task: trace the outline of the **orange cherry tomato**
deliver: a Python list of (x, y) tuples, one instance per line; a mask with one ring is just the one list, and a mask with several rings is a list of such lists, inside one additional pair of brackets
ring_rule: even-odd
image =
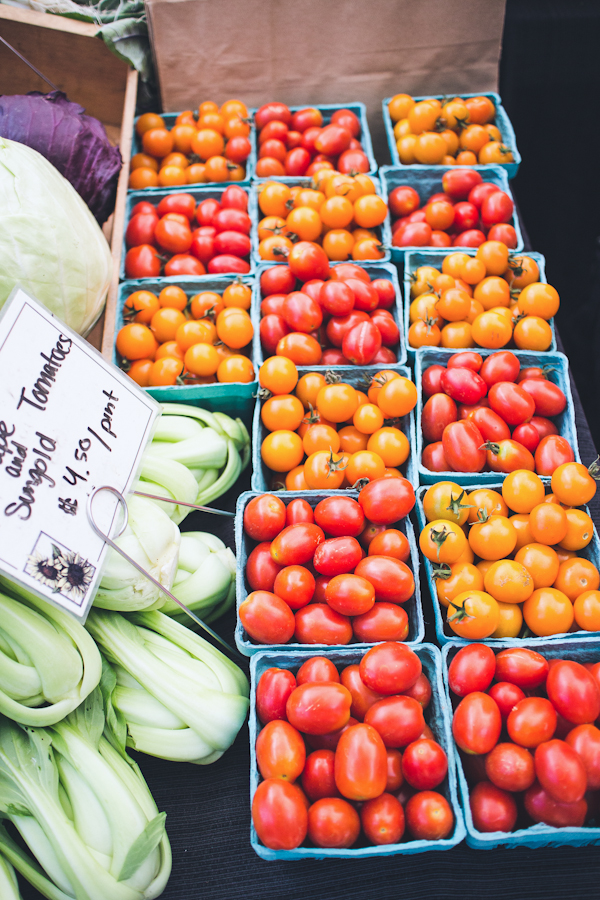
[(124, 326), (119, 330), (116, 340), (116, 348), (118, 353), (127, 360), (150, 359), (154, 359), (155, 354), (158, 347), (158, 343), (152, 331), (146, 325), (134, 322)]
[(502, 496), (510, 509), (517, 513), (531, 513), (534, 507), (544, 502), (545, 492), (544, 484), (538, 474), (522, 469), (509, 473), (502, 484)]
[(444, 519), (436, 519), (426, 525), (421, 532), (419, 539), (419, 544), (421, 551), (426, 558), (435, 563), (446, 563), (451, 564), (457, 561), (464, 551), (467, 545), (467, 539), (461, 526)]
[(600, 574), (594, 563), (584, 558), (574, 557), (561, 562), (558, 574), (553, 586), (567, 595), (573, 603), (581, 593), (588, 591), (596, 591), (600, 585)]
[(179, 377), (183, 371), (184, 363), (180, 360), (173, 357), (163, 357), (153, 363), (149, 378), (149, 386), (171, 386), (176, 384)]
[(517, 537), (514, 527), (507, 517), (498, 515), (492, 515), (485, 521), (474, 523), (471, 527), (468, 538), (471, 547), (476, 555), (483, 559), (492, 560), (499, 560), (509, 555), (515, 549)]
[(276, 355), (288, 358), (297, 365), (307, 366), (319, 364), (322, 356), (322, 349), (317, 339), (312, 336), (312, 335), (300, 332), (292, 332), (279, 339), (276, 349)]
[(334, 452), (330, 450), (319, 450), (308, 457), (304, 464), (304, 475), (306, 483), (308, 489), (338, 489), (343, 485), (347, 460), (344, 454)]
[(575, 620), (580, 628), (587, 631), (600, 631), (600, 591), (596, 590), (589, 590), (579, 595), (574, 602), (573, 609)]
[(361, 432), (353, 425), (342, 428), (338, 433), (340, 440), (340, 449), (350, 454), (367, 449), (368, 435)]
[(261, 457), (266, 466), (276, 472), (287, 472), (299, 465), (304, 456), (302, 441), (298, 435), (292, 431), (283, 429), (272, 432), (266, 436), (261, 445)]
[(382, 411), (385, 417), (394, 418), (399, 418), (407, 414), (416, 406), (417, 400), (417, 393), (416, 388), (413, 382), (403, 376), (399, 376), (386, 382), (381, 388), (377, 396), (376, 402)]
[(188, 298), (184, 291), (179, 287), (175, 285), (169, 285), (162, 289), (158, 297), (158, 302), (160, 307), (166, 307), (176, 309), (183, 312), (186, 308), (188, 303)]
[(488, 516), (497, 515), (504, 516), (508, 516), (508, 507), (501, 494), (491, 489), (485, 488), (479, 488), (469, 493), (462, 502), (470, 507), (466, 513), (466, 518), (470, 524), (475, 523), (480, 520), (480, 511)]
[(436, 591), (439, 602), (445, 607), (460, 594), (472, 590), (482, 591), (484, 587), (484, 580), (483, 575), (478, 568), (471, 563), (457, 561), (450, 566), (450, 573), (448, 577), (436, 576)]
[(219, 314), (224, 307), (223, 301), (221, 296), (215, 292), (210, 292), (206, 291), (193, 295), (190, 302), (190, 311), (194, 319), (201, 319), (210, 314), (215, 316)]
[(551, 587), (544, 587), (535, 590), (529, 598), (523, 605), (523, 616), (528, 627), (536, 636), (546, 636), (568, 632), (574, 620), (574, 614), (573, 605), (567, 596), (561, 591)]
[(219, 382), (234, 382), (249, 383), (253, 381), (255, 377), (254, 368), (251, 360), (244, 356), (234, 354), (223, 360), (219, 364), (216, 375)]
[(587, 546), (591, 541), (594, 534), (594, 527), (593, 522), (590, 516), (582, 510), (576, 509), (566, 509), (565, 514), (567, 521), (567, 531), (565, 537), (558, 543), (563, 549), (576, 551), (580, 550)]
[(291, 491), (307, 490), (308, 488), (304, 475), (304, 465), (300, 465), (288, 472), (285, 478), (285, 486), (286, 490)]
[(309, 372), (300, 377), (296, 386), (296, 395), (302, 403), (305, 409), (316, 406), (316, 398), (321, 388), (325, 386), (326, 382), (324, 375), (316, 372)]
[(259, 371), (259, 382), (262, 387), (274, 394), (288, 394), (292, 392), (298, 381), (298, 372), (295, 364), (289, 359), (285, 357), (273, 356), (264, 361)]
[(553, 545), (558, 543), (566, 537), (568, 525), (565, 511), (559, 504), (543, 502), (534, 508), (530, 514), (529, 524), (534, 541), (542, 544)]
[(376, 453), (369, 450), (359, 451), (351, 455), (346, 470), (346, 475), (348, 482), (352, 485), (356, 483), (359, 479), (367, 478), (371, 481), (383, 477), (385, 470), (385, 464), (382, 458)]
[(402, 465), (408, 458), (410, 451), (410, 444), (408, 439), (404, 433), (398, 428), (394, 427), (382, 427), (372, 434), (368, 440), (367, 449), (379, 455), (382, 459), (386, 467), (397, 467)]
[(149, 168), (158, 173), (158, 163), (155, 158), (143, 153), (137, 153), (132, 156), (130, 163), (130, 171), (133, 171), (138, 168)]
[(231, 307), (249, 310), (251, 305), (252, 291), (250, 286), (241, 282), (233, 282), (225, 288), (222, 296), (222, 300), (224, 307)]
[(307, 457), (320, 450), (332, 450), (335, 454), (340, 450), (340, 439), (338, 434), (334, 427), (322, 423), (318, 423), (308, 427), (302, 439), (304, 450)]
[(298, 397), (289, 394), (271, 396), (261, 407), (261, 420), (269, 432), (282, 429), (294, 431), (299, 427), (304, 416), (304, 408)]
[(153, 365), (153, 360), (149, 359), (140, 359), (138, 360), (134, 360), (127, 371), (128, 376), (139, 385), (143, 387), (149, 386), (150, 373)]
[(165, 129), (165, 123), (163, 119), (160, 115), (153, 113), (144, 113), (137, 119), (135, 129), (136, 127), (136, 133), (141, 137), (147, 131), (154, 129)]
[(461, 637), (471, 640), (482, 640), (491, 635), (496, 630), (499, 620), (499, 609), (497, 601), (485, 591), (471, 589), (457, 595), (448, 605), (446, 622), (450, 628)]
[(322, 415), (331, 422), (346, 422), (352, 418), (359, 404), (359, 399), (356, 391), (352, 385), (342, 383), (326, 385), (317, 394), (316, 402), (317, 408)]
[(184, 360), (185, 368), (194, 375), (203, 376), (214, 375), (217, 371), (220, 362), (218, 354), (216, 350), (212, 344), (204, 343), (195, 343), (186, 350)]
[(515, 560), (525, 566), (532, 576), (535, 589), (550, 587), (554, 584), (559, 570), (559, 562), (557, 554), (553, 548), (534, 542), (519, 549), (515, 555)]
[(234, 349), (240, 349), (248, 344), (252, 339), (254, 333), (254, 329), (250, 318), (246, 311), (235, 307), (230, 307), (223, 310), (217, 317), (216, 326), (216, 330), (219, 340), (223, 341), (226, 345)]
[(511, 559), (501, 559), (493, 562), (485, 574), (484, 581), (485, 590), (489, 593), (499, 602), (512, 604), (521, 603), (528, 599), (534, 591), (534, 584), (532, 576), (524, 565)]
[(572, 462), (560, 465), (552, 474), (551, 483), (552, 491), (557, 497), (559, 501), (570, 506), (579, 506), (589, 503), (596, 494), (596, 482), (586, 467), (580, 463)]
[(159, 183), (157, 171), (152, 167), (138, 167), (130, 173), (128, 184), (129, 188), (133, 190), (141, 190), (150, 187), (156, 187)]
[(155, 355), (155, 360), (168, 356), (174, 357), (183, 361), (184, 359), (184, 351), (179, 346), (176, 341), (168, 341), (159, 345)]
[(145, 290), (141, 290), (133, 292), (127, 299), (124, 306), (124, 312), (126, 317), (135, 311), (134, 321), (140, 323), (148, 325), (151, 321), (153, 315), (160, 308), (159, 300), (153, 292)]
[(192, 346), (199, 343), (213, 344), (216, 337), (216, 332), (214, 324), (207, 318), (200, 320), (189, 320), (185, 321), (178, 327), (175, 335), (175, 339), (184, 353)]

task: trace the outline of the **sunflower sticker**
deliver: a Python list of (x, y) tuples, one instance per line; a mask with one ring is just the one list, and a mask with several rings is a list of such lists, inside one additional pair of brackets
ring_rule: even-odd
[(27, 559), (24, 571), (46, 588), (50, 588), (53, 594), (60, 593), (78, 605), (82, 605), (89, 587), (93, 580), (95, 568), (91, 563), (77, 552), (65, 547), (44, 532), (40, 532), (33, 548)]

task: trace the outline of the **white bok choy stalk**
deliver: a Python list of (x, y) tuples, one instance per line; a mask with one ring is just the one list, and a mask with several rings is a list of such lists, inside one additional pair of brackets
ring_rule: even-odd
[(0, 848), (0, 897), (3, 900), (21, 900), (18, 883), (14, 869), (10, 863), (2, 854)]
[(142, 775), (135, 763), (116, 749), (103, 734), (105, 722), (100, 689), (96, 689), (77, 709), (61, 722), (48, 729), (26, 728), (4, 719), (0, 721), (0, 817), (10, 820), (29, 849), (31, 856), (13, 841), (4, 829), (0, 829), (0, 851), (21, 874), (52, 900), (152, 900), (164, 891), (171, 869), (171, 852), (164, 825), (165, 813), (159, 813)]
[[(213, 413), (200, 408), (183, 404), (170, 403), (162, 405), (162, 415), (157, 424), (153, 438), (143, 457), (139, 480), (134, 489), (167, 496), (187, 502), (205, 505), (223, 494), (234, 484), (250, 457), (250, 437), (242, 419), (233, 419), (223, 413)], [(191, 509), (158, 502), (165, 511), (168, 505), (173, 506), (170, 516), (179, 524)]]
[[(129, 518), (127, 528), (115, 542), (120, 547), (166, 588), (170, 590), (176, 573), (180, 540), (180, 533), (176, 524), (153, 501), (130, 494), (127, 499)], [(108, 552), (99, 588), (94, 599), (94, 607), (127, 611), (161, 607), (167, 598), (159, 589), (116, 551), (111, 548)]]
[[(186, 532), (181, 534), (178, 567), (171, 593), (207, 623), (223, 615), (233, 604), (235, 597), (235, 581), (236, 561), (233, 552), (216, 536), (203, 532)], [(175, 602), (167, 598), (161, 612), (168, 614), (180, 622), (194, 628), (194, 622)]]
[(194, 632), (158, 611), (145, 611), (126, 616), (93, 609), (86, 624), (116, 674), (116, 685), (110, 699), (105, 692), (105, 705), (118, 720), (126, 721), (128, 745), (141, 752), (168, 760), (207, 764), (220, 758), (233, 742), (246, 717), (249, 704), (249, 686), (245, 674), (222, 653)]
[(0, 593), (0, 713), (22, 724), (41, 727), (55, 724), (76, 708), (99, 684), (102, 668), (102, 661), (97, 647), (84, 627), (69, 614), (30, 594), (25, 589), (12, 585), (13, 590), (19, 594), (19, 600)]

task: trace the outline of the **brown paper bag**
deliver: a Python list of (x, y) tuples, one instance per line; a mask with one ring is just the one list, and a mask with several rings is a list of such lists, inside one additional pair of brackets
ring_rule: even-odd
[(400, 91), (412, 94), (459, 93), (496, 90), (506, 0), (293, 0), (146, 0), (149, 26), (164, 111), (177, 111), (197, 107), (200, 101), (210, 99), (220, 103), (233, 97), (243, 100), (250, 108), (275, 99), (293, 105), (363, 101), (367, 106), (375, 154), (379, 163), (389, 162), (381, 112), (381, 100)]

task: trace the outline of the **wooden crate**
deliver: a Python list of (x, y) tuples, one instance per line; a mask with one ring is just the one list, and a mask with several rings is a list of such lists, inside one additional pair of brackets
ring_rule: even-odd
[[(58, 16), (0, 4), (0, 35), (4, 38), (74, 102), (83, 106), (88, 114), (100, 120), (105, 127), (111, 144), (119, 144), (124, 163), (119, 178), (115, 210), (103, 229), (111, 245), (113, 269), (105, 313), (87, 338), (110, 359), (113, 348), (101, 345), (105, 321), (108, 333), (113, 334), (118, 284), (132, 133), (137, 91), (137, 72), (116, 57), (96, 35), (97, 25)], [(0, 43), (0, 91), (4, 94), (20, 94), (35, 91), (47, 92), (52, 89), (5, 46)]]

